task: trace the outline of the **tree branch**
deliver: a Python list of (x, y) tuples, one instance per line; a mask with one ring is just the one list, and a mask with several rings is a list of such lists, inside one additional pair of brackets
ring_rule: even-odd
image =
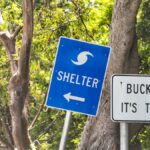
[(0, 135), (0, 141), (10, 148), (12, 150), (14, 150), (14, 148), (12, 144), (10, 143)]
[(88, 29), (85, 23), (82, 15), (80, 11), (81, 9), (78, 5), (74, 0), (72, 0), (72, 2), (76, 8), (77, 9), (77, 13), (76, 13), (79, 18), (80, 18), (81, 22), (83, 25), (85, 29), (86, 33), (91, 39), (95, 41), (94, 37), (90, 34)]
[(4, 107), (0, 105), (0, 113), (1, 117), (0, 122), (0, 126), (4, 129), (2, 131), (7, 139), (8, 142), (12, 145), (13, 145), (13, 141), (12, 134), (10, 130), (10, 127), (8, 126), (11, 126), (11, 122), (10, 124), (8, 120), (9, 120), (10, 111), (9, 113), (9, 107), (7, 105)]
[(10, 140), (10, 142), (13, 146), (14, 144), (14, 143), (12, 135), (11, 128), (10, 129), (11, 125), (11, 120), (10, 116), (11, 118), (10, 113), (9, 107), (6, 103), (5, 112), (6, 116), (5, 114), (6, 117), (4, 118), (5, 120), (6, 129)]
[(69, 20), (65, 22), (64, 22), (59, 26), (57, 28), (53, 28), (49, 29), (53, 31), (51, 32), (53, 32), (61, 28), (61, 27), (65, 27), (64, 26), (69, 24), (69, 23), (77, 21), (77, 19), (73, 20)]
[(14, 33), (13, 33), (11, 37), (14, 39), (15, 37), (16, 39), (16, 37), (19, 33), (23, 27), (21, 26), (17, 27), (17, 28)]
[(13, 145), (12, 135), (11, 134), (7, 123), (6, 122), (6, 118), (3, 117), (2, 121), (2, 125), (6, 134), (7, 138), (7, 141), (9, 141), (9, 143)]
[(22, 41), (23, 39), (22, 47), (20, 51), (20, 55), (18, 65), (18, 69), (19, 73), (24, 79), (28, 78), (29, 70), (29, 64), (30, 52), (32, 39), (33, 31), (33, 5), (32, 0), (24, 0), (23, 17), (24, 20), (23, 21), (24, 26), (23, 27), (23, 37)]
[(16, 53), (15, 40), (16, 39), (13, 39), (11, 34), (7, 31), (5, 32), (0, 30), (0, 38), (4, 45), (9, 57), (11, 68), (12, 75), (13, 73), (14, 75), (17, 71), (17, 67), (18, 69), (17, 64), (16, 60), (14, 60), (14, 54)]
[(33, 120), (28, 129), (29, 130), (31, 130), (34, 126), (37, 120), (40, 115), (40, 114), (43, 109), (46, 99), (47, 94), (46, 92), (44, 99), (44, 100), (39, 110), (35, 116)]
[(51, 37), (53, 33), (63, 27), (72, 22), (78, 21), (76, 19), (74, 20), (70, 20), (63, 23), (59, 26), (57, 28), (53, 28), (49, 29), (53, 32), (50, 34), (50, 38)]
[(5, 40), (9, 39), (11, 36), (9, 32), (8, 31), (4, 31), (0, 30), (0, 40), (1, 38), (2, 42), (5, 42)]
[[(54, 124), (55, 122), (56, 124), (57, 119), (56, 119), (54, 119), (51, 123), (44, 131), (42, 129), (42, 131), (37, 139), (40, 139), (44, 134), (48, 133), (50, 129), (51, 129)], [(59, 116), (60, 114), (60, 112), (57, 112), (56, 116), (57, 116), (58, 119), (58, 114)]]

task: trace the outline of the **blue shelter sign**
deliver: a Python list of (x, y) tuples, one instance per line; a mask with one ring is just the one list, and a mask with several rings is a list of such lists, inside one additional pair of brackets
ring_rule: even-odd
[(99, 104), (102, 88), (106, 70), (107, 65), (110, 52), (110, 48), (108, 47), (76, 40), (63, 37), (61, 37), (59, 43), (54, 67), (48, 92), (46, 105), (52, 107), (73, 111), (95, 116), (96, 115)]

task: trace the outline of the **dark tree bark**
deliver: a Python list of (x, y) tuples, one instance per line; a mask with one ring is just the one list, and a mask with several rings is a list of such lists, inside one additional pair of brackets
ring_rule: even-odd
[[(110, 34), (109, 45), (111, 48), (111, 55), (107, 71), (107, 73), (105, 81), (105, 86), (102, 94), (101, 103), (97, 117), (88, 117), (88, 120), (83, 132), (80, 145), (79, 146), (79, 150), (119, 150), (119, 124), (117, 123), (113, 123), (110, 118), (110, 79), (112, 74), (119, 73), (138, 73), (138, 63), (139, 63), (137, 51), (136, 46), (137, 41), (136, 40), (135, 26), (136, 24), (136, 17), (141, 1), (142, 0), (115, 0), (112, 21), (112, 29)], [(138, 125), (130, 132), (130, 136), (131, 138), (136, 131), (143, 125), (141, 123), (140, 126)]]
[(17, 28), (14, 34), (10, 34), (7, 30), (7, 32), (0, 31), (0, 38), (2, 42), (3, 42), (8, 54), (10, 61), (11, 70), (12, 76), (10, 80), (9, 87), (10, 94), (11, 98), (11, 103), (10, 110), (12, 122), (12, 135), (15, 146), (18, 150), (29, 150), (30, 148), (30, 139), (28, 133), (27, 112), (28, 97), (29, 91), (28, 89), (29, 85), (29, 66), (30, 52), (32, 39), (33, 29), (33, 7), (32, 0), (24, 0), (23, 3), (23, 24), (24, 24), (23, 28), (23, 32), (22, 47), (19, 54), (19, 59), (17, 62), (14, 58), (14, 55), (16, 52), (15, 38), (21, 29), (21, 27)]

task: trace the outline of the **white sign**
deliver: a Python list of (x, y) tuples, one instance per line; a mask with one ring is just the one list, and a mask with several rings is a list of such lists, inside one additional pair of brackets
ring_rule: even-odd
[(112, 76), (111, 85), (111, 112), (112, 120), (115, 121), (123, 121), (134, 122), (132, 121), (150, 122), (150, 76), (134, 75), (114, 75)]

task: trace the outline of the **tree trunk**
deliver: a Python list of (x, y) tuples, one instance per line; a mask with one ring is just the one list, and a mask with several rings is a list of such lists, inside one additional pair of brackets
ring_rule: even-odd
[[(138, 69), (138, 57), (136, 47), (136, 36), (135, 29), (136, 21), (136, 17), (141, 0), (115, 0), (115, 1), (112, 20), (112, 29), (110, 35), (109, 44), (111, 48), (111, 55), (108, 67), (106, 76), (104, 89), (102, 94), (101, 103), (97, 117), (88, 117), (88, 120), (83, 132), (81, 142), (79, 146), (79, 150), (119, 150), (119, 124), (117, 123), (113, 123), (110, 118), (110, 79), (112, 74), (119, 73), (137, 73)], [(139, 126), (137, 126), (138, 130)], [(137, 131), (136, 129), (135, 132)]]
[(27, 118), (26, 110), (27, 105), (24, 105), (28, 102), (26, 102), (28, 99), (28, 95), (29, 89), (28, 91), (29, 81), (29, 65), (30, 51), (32, 39), (33, 29), (33, 7), (32, 0), (24, 0), (23, 15), (24, 21), (23, 34), (22, 47), (20, 51), (19, 59), (18, 64), (18, 68), (17, 72), (13, 75), (10, 81), (10, 85), (11, 105), (10, 109), (12, 120), (12, 133), (15, 145), (16, 146), (18, 150), (26, 150), (30, 149), (30, 141), (28, 133)]
[(29, 63), (31, 44), (32, 40), (33, 28), (33, 7), (32, 0), (24, 0), (23, 3), (23, 24), (24, 24), (23, 28), (23, 32), (22, 47), (20, 50), (19, 56), (19, 60), (18, 61), (14, 60), (14, 55), (16, 52), (15, 39), (17, 35), (21, 29), (21, 27), (17, 28), (14, 34), (10, 34), (7, 30), (7, 32), (0, 31), (0, 38), (4, 44), (9, 56), (11, 69), (12, 76), (9, 83), (9, 88), (11, 99), (10, 112), (11, 116), (12, 128), (12, 135), (15, 146), (18, 150), (29, 150), (30, 148), (30, 140), (28, 132), (27, 113), (27, 109), (29, 90), (28, 91), (29, 83)]

